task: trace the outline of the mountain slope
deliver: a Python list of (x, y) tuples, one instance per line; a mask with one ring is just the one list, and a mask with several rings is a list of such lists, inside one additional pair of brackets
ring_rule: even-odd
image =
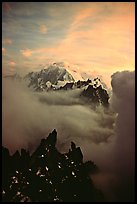
[(63, 67), (62, 67), (55, 63), (54, 63), (50, 65), (45, 69), (40, 70), (42, 71), (36, 72), (32, 72), (26, 75), (26, 76), (23, 78), (29, 82), (28, 86), (31, 87), (35, 88), (37, 90), (43, 90), (47, 88), (50, 83), (53, 85), (59, 85), (62, 81), (64, 84), (68, 82), (73, 82), (75, 81), (72, 75)]
[[(70, 71), (70, 67), (69, 65), (62, 62), (58, 63), (54, 63), (48, 64), (45, 67), (43, 64), (43, 68), (39, 71), (35, 72), (31, 72), (29, 73), (23, 78), (22, 79), (26, 81), (28, 86), (29, 87), (34, 91), (53, 91), (65, 90), (63, 91), (71, 90), (80, 89), (81, 92), (79, 96), (80, 98), (88, 103), (96, 104), (97, 105), (101, 104), (105, 106), (108, 106), (109, 95), (108, 95), (106, 87), (102, 81), (99, 77), (93, 78), (95, 79), (79, 80), (75, 81), (74, 78), (69, 72), (66, 68), (67, 68), (67, 66)], [(7, 78), (10, 78), (16, 80), (20, 79), (21, 81), (21, 77), (18, 77), (20, 76), (16, 74), (11, 76), (7, 76)]]

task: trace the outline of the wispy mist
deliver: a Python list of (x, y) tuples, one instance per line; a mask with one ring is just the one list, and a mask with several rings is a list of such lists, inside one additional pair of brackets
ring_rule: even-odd
[(2, 140), (3, 146), (7, 147), (12, 154), (16, 149), (25, 148), (34, 151), (36, 146), (39, 144), (41, 138), (46, 137), (56, 127), (58, 134), (58, 141), (57, 148), (63, 152), (67, 151), (70, 146), (70, 142), (74, 141), (76, 145), (80, 146), (84, 155), (84, 160), (93, 160), (101, 170), (99, 174), (94, 176), (93, 178), (97, 187), (102, 189), (108, 200), (118, 201), (133, 200), (134, 178), (134, 160), (135, 118), (134, 114), (135, 104), (135, 85), (134, 72), (119, 72), (112, 75), (112, 96), (110, 102), (110, 109), (106, 110), (100, 106), (96, 110), (91, 107), (91, 105), (87, 105), (79, 96), (80, 90), (54, 92), (38, 93), (30, 91), (24, 84), (7, 79), (3, 79), (2, 107), (3, 113), (3, 133)]
[(24, 85), (14, 81), (9, 81), (9, 79), (4, 79), (3, 82), (3, 145), (7, 146), (11, 151), (15, 151), (18, 147), (19, 150), (22, 147), (28, 148), (29, 143), (35, 144), (36, 139), (38, 142), (43, 137), (47, 137), (49, 132), (56, 128), (58, 132), (59, 146), (62, 142), (67, 144), (65, 146), (69, 147), (71, 139), (78, 143), (78, 145), (82, 145), (83, 139), (89, 142), (98, 144), (102, 142), (108, 142), (109, 137), (113, 136), (113, 127), (114, 119), (112, 115), (105, 113), (101, 107), (96, 110), (96, 111), (91, 108), (90, 105), (86, 105), (80, 98), (80, 90), (54, 92), (50, 92), (38, 93), (29, 91)]

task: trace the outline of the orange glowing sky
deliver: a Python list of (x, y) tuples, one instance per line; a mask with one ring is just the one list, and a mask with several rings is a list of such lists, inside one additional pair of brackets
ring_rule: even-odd
[(2, 16), (2, 34), (3, 74), (19, 72), (24, 74), (30, 71), (39, 69), (39, 64), (46, 64), (49, 60), (58, 61), (66, 61), (79, 66), (79, 72), (81, 71), (95, 73), (99, 73), (109, 80), (111, 74), (117, 71), (128, 70), (134, 70), (135, 64), (135, 2), (54, 2), (8, 2), (3, 3)]

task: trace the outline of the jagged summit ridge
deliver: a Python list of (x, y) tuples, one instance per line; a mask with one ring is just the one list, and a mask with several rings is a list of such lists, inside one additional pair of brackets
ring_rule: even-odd
[(47, 138), (43, 138), (33, 154), (32, 153), (31, 157), (28, 151), (21, 149), (21, 156), (18, 151), (12, 156), (9, 155), (9, 151), (5, 148), (2, 147), (2, 171), (3, 175), (2, 198), (3, 202), (68, 202), (79, 202), (84, 201), (88, 202), (99, 201), (103, 201), (104, 199), (103, 194), (97, 189), (95, 187), (90, 177), (90, 174), (97, 173), (98, 169), (96, 165), (91, 161), (83, 162), (83, 155), (79, 146), (77, 148), (75, 143), (71, 141), (71, 147), (68, 153), (61, 154), (56, 147), (57, 135), (57, 131), (53, 129), (53, 132), (49, 134)]
[(64, 67), (60, 67), (58, 64), (54, 63), (50, 65), (46, 68), (40, 70), (42, 71), (36, 72), (32, 72), (28, 74), (23, 78), (26, 80), (28, 80), (29, 84), (28, 83), (29, 87), (33, 86), (34, 88), (44, 90), (47, 86), (48, 84), (46, 83), (49, 83), (53, 85), (57, 85), (59, 82), (63, 82), (65, 83), (69, 82), (73, 82), (75, 81), (73, 77)]
[[(63, 91), (79, 89), (81, 90), (81, 94), (78, 96), (82, 99), (86, 100), (87, 103), (93, 103), (97, 105), (99, 104), (103, 105), (108, 106), (109, 95), (108, 94), (106, 88), (98, 76), (92, 80), (90, 79), (85, 80), (81, 80), (75, 81), (72, 75), (68, 72), (66, 68), (69, 67), (69, 66), (62, 62), (58, 63), (54, 62), (42, 67), (44, 68), (40, 70), (40, 71), (28, 73), (23, 79), (27, 82), (27, 86), (30, 88), (34, 91), (42, 92), (53, 91), (58, 91), (63, 90)], [(12, 76), (6, 76), (14, 79), (22, 79), (16, 74)]]

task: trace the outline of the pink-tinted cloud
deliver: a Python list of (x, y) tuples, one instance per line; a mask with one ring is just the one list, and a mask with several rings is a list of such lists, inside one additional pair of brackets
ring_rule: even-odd
[(71, 31), (73, 29), (75, 29), (83, 24), (84, 24), (84, 20), (89, 17), (91, 16), (93, 10), (94, 13), (96, 10), (95, 8), (95, 10), (91, 8), (85, 8), (87, 9), (82, 9), (79, 11), (78, 12), (74, 18), (74, 19), (70, 27)]
[[(126, 65), (128, 69), (133, 69), (134, 67), (134, 8), (133, 10), (134, 5), (131, 5), (126, 3), (122, 3), (123, 8), (119, 8), (120, 5), (114, 4), (114, 9), (111, 15), (103, 17), (96, 23), (95, 22), (93, 26), (91, 22), (85, 21), (88, 16), (92, 17), (93, 13), (91, 12), (91, 8), (81, 11), (75, 17), (73, 22), (70, 27), (66, 36), (59, 45), (55, 49), (56, 55), (59, 55), (68, 59), (73, 59), (76, 61), (90, 62), (91, 66), (95, 65), (98, 70), (102, 69), (110, 68), (112, 73), (116, 67), (125, 69)], [(86, 25), (86, 31), (83, 29), (77, 29), (82, 25)], [(94, 10), (94, 14), (98, 12), (100, 10)]]
[(47, 29), (46, 25), (42, 24), (41, 26), (40, 24), (40, 32), (44, 34), (48, 33), (47, 32)]
[(32, 55), (32, 50), (28, 49), (24, 49), (26, 50), (20, 50), (21, 54), (26, 57), (31, 57)]
[(3, 44), (9, 45), (12, 44), (12, 40), (9, 38), (7, 38), (3, 40)]
[(2, 52), (4, 55), (7, 51), (7, 49), (3, 47), (2, 48)]
[[(134, 14), (133, 5), (125, 3), (121, 3), (122, 9), (119, 4), (113, 4), (114, 8), (113, 13), (108, 16), (107, 15), (101, 18), (98, 22), (93, 24), (89, 21), (88, 23), (87, 18), (91, 18), (95, 16), (100, 12), (102, 7), (98, 6), (96, 8), (92, 7), (80, 9), (76, 14), (69, 28), (66, 36), (58, 45), (51, 48), (47, 48), (35, 49), (35, 53), (39, 54), (41, 55), (37, 55), (37, 59), (41, 60), (49, 56), (53, 56), (56, 58), (63, 58), (69, 61), (82, 62), (86, 64), (91, 67), (95, 66), (98, 71), (108, 68), (110, 68), (108, 71), (112, 73), (117, 67), (119, 70), (119, 67), (125, 69), (126, 65), (128, 69), (133, 69), (134, 65), (134, 30)], [(79, 29), (81, 25), (86, 25), (86, 31), (83, 29)], [(106, 3), (107, 6), (110, 6), (110, 4)]]
[(11, 66), (15, 66), (17, 64), (13, 61), (10, 61), (9, 64)]
[[(64, 21), (58, 22), (58, 18), (62, 15), (58, 12), (58, 8), (53, 8), (51, 5), (51, 10), (55, 9), (57, 19), (50, 19), (45, 22), (40, 20), (37, 25), (38, 32), (32, 32), (31, 37), (27, 36), (28, 40), (25, 45), (18, 44), (16, 48), (20, 51), (20, 56), (17, 56), (17, 60), (13, 51), (13, 56), (9, 59), (14, 59), (20, 63), (23, 67), (34, 70), (40, 64), (47, 64), (47, 59), (51, 59), (55, 61), (67, 61), (73, 64), (79, 64), (80, 70), (79, 68), (78, 72), (88, 72), (90, 71), (92, 75), (94, 70), (98, 73), (105, 76), (110, 82), (110, 77), (112, 73), (119, 70), (120, 71), (127, 69), (132, 70), (134, 69), (135, 49), (134, 51), (135, 37), (134, 35), (135, 31), (135, 20), (134, 3), (120, 2), (116, 3), (114, 2), (92, 3), (88, 3), (82, 2), (76, 5), (72, 4), (68, 5), (73, 7), (73, 12), (66, 14), (71, 17), (69, 23), (66, 19), (65, 24), (62, 30), (60, 30), (56, 30), (58, 24), (63, 26)], [(13, 42), (9, 39), (4, 39), (4, 44), (10, 44)], [(52, 35), (48, 32), (47, 31), (47, 27), (52, 30)], [(45, 32), (47, 38), (44, 38), (44, 34)], [(61, 34), (63, 29), (65, 33)], [(52, 37), (54, 41), (50, 41)], [(53, 11), (49, 12), (52, 14)], [(22, 29), (21, 26), (18, 28)], [(5, 45), (2, 46), (7, 48)], [(61, 9), (63, 10), (63, 5)], [(33, 41), (35, 42), (33, 46)]]

